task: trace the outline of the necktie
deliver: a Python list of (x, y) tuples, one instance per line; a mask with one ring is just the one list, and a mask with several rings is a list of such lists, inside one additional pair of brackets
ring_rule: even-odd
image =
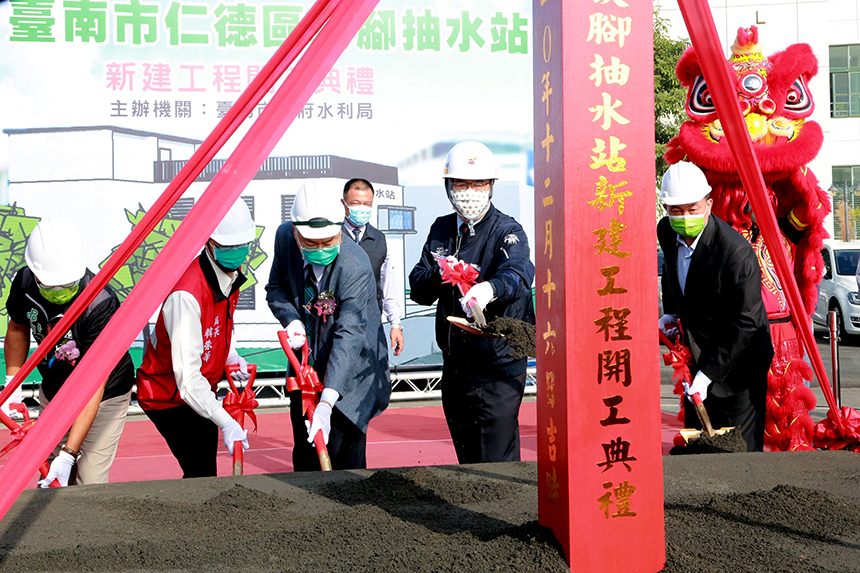
[(308, 339), (309, 347), (313, 348), (312, 341), (312, 335), (314, 332), (314, 325), (315, 311), (311, 305), (315, 302), (316, 296), (316, 281), (312, 265), (307, 265), (304, 289), (305, 312), (303, 321)]
[(361, 232), (359, 228), (354, 228), (353, 231), (354, 239), (356, 243), (360, 243), (360, 234)]

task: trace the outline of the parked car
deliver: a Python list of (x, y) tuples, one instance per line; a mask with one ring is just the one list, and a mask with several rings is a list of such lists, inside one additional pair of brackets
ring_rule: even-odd
[(838, 331), (840, 338), (846, 335), (860, 335), (860, 295), (856, 275), (860, 253), (860, 242), (848, 242), (826, 241), (822, 253), (824, 260), (824, 273), (820, 286), (817, 304), (813, 317), (813, 323), (827, 327), (829, 311), (835, 311)]

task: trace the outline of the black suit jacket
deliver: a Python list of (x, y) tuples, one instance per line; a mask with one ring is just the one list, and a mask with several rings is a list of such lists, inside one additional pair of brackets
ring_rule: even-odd
[[(381, 270), (387, 256), (387, 242), (384, 234), (368, 223), (364, 226), (364, 231), (358, 244), (365, 252), (369, 258), (376, 282), (377, 286), (377, 300), (381, 312), (383, 309), (383, 302), (384, 296), (382, 288), (381, 275)], [(356, 242), (352, 233), (354, 228), (349, 223), (344, 223), (342, 233), (345, 240)]]
[(664, 254), (662, 281), (664, 312), (680, 317), (686, 340), (693, 353), (697, 368), (705, 373), (713, 382), (710, 392), (719, 397), (728, 397), (745, 389), (760, 388), (766, 383), (766, 377), (773, 355), (768, 319), (762, 299), (760, 270), (755, 253), (747, 241), (729, 225), (712, 214), (692, 255), (686, 283), (685, 294), (681, 292), (677, 269), (678, 248), (676, 232), (670, 227), (668, 218), (664, 217), (657, 225), (658, 239)]
[[(366, 432), (369, 421), (384, 410), (389, 403), (391, 384), (389, 375), (387, 343), (376, 298), (376, 285), (368, 258), (355, 242), (342, 240), (339, 254), (331, 264), (325, 267), (319, 283), (319, 292), (333, 292), (337, 305), (332, 316), (315, 318), (311, 336), (315, 369), (326, 388), (332, 388), (341, 394), (336, 407), (360, 429)], [(266, 287), (268, 304), (274, 315), (284, 327), (294, 320), (302, 321), (304, 314), (304, 261), (301, 250), (294, 237), (292, 223), (287, 222), (278, 227), (275, 240), (275, 249), (269, 281)]]

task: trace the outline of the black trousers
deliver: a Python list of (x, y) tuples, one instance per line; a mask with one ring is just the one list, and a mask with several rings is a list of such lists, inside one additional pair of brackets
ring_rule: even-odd
[(493, 368), (490, 378), (465, 365), (454, 366), (446, 363), (443, 367), (443, 374), (441, 383), (443, 408), (459, 463), (474, 463), (520, 461), (520, 442), (518, 416), (525, 388), (525, 361), (518, 361), (506, 368)]
[(216, 424), (210, 420), (201, 416), (187, 404), (162, 410), (145, 410), (146, 414), (166, 441), (172, 453), (179, 463), (183, 473), (183, 479), (197, 477), (213, 477), (217, 475), (216, 459), (219, 436), (219, 430)]
[[(327, 446), (333, 470), (348, 469), (363, 469), (367, 467), (366, 456), (366, 435), (335, 407), (332, 412), (331, 419), (331, 429)], [(308, 442), (308, 432), (305, 423), (306, 418), (301, 414), (301, 392), (292, 392), (288, 394), (290, 399), (290, 411), (294, 442), (292, 457), (294, 471), (320, 471), (321, 468), (316, 448)]]
[[(766, 392), (763, 388), (752, 390), (748, 389), (732, 396), (721, 398), (709, 393), (707, 399), (703, 401), (706, 410), (713, 429), (733, 426), (738, 428), (747, 444), (747, 452), (763, 451), (765, 418), (765, 408)], [(702, 429), (702, 425), (692, 402), (687, 398), (684, 405), (685, 421), (685, 427), (689, 428)]]

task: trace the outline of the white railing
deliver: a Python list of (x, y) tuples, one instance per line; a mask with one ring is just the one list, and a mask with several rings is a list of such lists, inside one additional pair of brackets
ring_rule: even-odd
[[(391, 403), (426, 400), (431, 401), (441, 399), (441, 391), (439, 387), (441, 380), (441, 369), (407, 372), (391, 373), (392, 388)], [(290, 402), (286, 390), (284, 378), (261, 377), (256, 380), (252, 389), (258, 394), (265, 388), (269, 389), (276, 395), (272, 397), (258, 398), (259, 408), (263, 409), (288, 407)], [(525, 395), (536, 395), (536, 367), (528, 367), (527, 376)], [(23, 389), (23, 398), (30, 398), (38, 402), (38, 385)], [(143, 411), (134, 401), (129, 409), (129, 415), (142, 415)], [(30, 407), (31, 418), (37, 418), (39, 413), (37, 408)], [(228, 381), (224, 380), (219, 383), (218, 388), (226, 390), (229, 386)]]

